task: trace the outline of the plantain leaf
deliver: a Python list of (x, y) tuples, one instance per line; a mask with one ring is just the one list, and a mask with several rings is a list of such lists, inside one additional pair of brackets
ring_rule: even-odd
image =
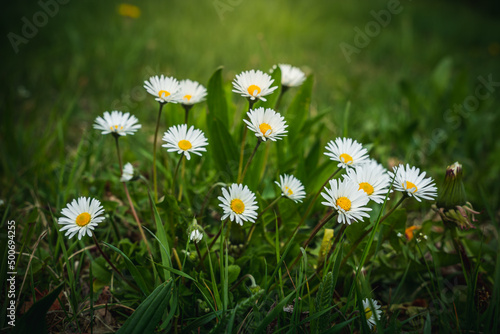
[(170, 299), (172, 292), (172, 281), (168, 281), (160, 285), (145, 299), (117, 332), (122, 334), (131, 333), (141, 333), (145, 334), (149, 333), (153, 333), (156, 327), (162, 318)]
[(218, 118), (224, 126), (227, 128), (229, 124), (228, 119), (228, 109), (223, 87), (222, 76), (222, 72), (223, 68), (219, 67), (214, 73), (210, 79), (208, 84), (207, 91), (208, 92), (207, 99), (207, 103), (210, 115), (213, 117)]

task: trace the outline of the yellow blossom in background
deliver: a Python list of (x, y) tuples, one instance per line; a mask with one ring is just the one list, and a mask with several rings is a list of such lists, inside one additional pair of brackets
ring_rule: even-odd
[(129, 4), (123, 3), (119, 5), (118, 10), (119, 15), (136, 19), (137, 18), (141, 15), (141, 11), (139, 7)]
[(421, 227), (416, 226), (412, 226), (405, 229), (405, 235), (408, 241), (411, 241), (413, 239), (414, 235), (414, 231), (420, 228)]

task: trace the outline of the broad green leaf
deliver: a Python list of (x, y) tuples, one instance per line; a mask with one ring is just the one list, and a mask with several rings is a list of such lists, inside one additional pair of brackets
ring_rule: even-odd
[(223, 87), (222, 74), (223, 67), (219, 67), (212, 76), (209, 81), (207, 89), (208, 94), (207, 97), (207, 103), (209, 111), (210, 116), (218, 118), (224, 126), (227, 128), (229, 124), (228, 119), (227, 105)]
[[(148, 195), (150, 200), (150, 203), (154, 213), (154, 217), (157, 229), (156, 236), (160, 244), (160, 251), (163, 267), (172, 267), (170, 256), (168, 238), (167, 240), (167, 235), (165, 230), (164, 225), (158, 211), (155, 203), (153, 199), (150, 191), (148, 191)], [(170, 273), (168, 270), (164, 270), (164, 275), (166, 281), (170, 278)]]
[(281, 108), (276, 108), (276, 104), (279, 97), (281, 93), (282, 88), (281, 81), (281, 70), (279, 66), (277, 66), (270, 75), (273, 80), (274, 80), (272, 84), (271, 85), (272, 87), (277, 86), (278, 88), (274, 90), (275, 91), (271, 94), (265, 97), (267, 101), (260, 101), (260, 102), (257, 106), (257, 107), (261, 107), (275, 109), (278, 111)]
[(207, 118), (207, 133), (209, 145), (207, 150), (209, 150), (213, 160), (220, 173), (224, 173), (227, 175), (226, 179), (235, 179), (235, 173), (237, 170), (239, 162), (239, 157), (238, 150), (227, 128), (220, 119), (210, 114)]
[(30, 309), (21, 317), (15, 321), (15, 325), (16, 324), (11, 333), (48, 333), (46, 319), (47, 313), (57, 298), (63, 288), (64, 284), (60, 284), (59, 286), (46, 296), (32, 305)]
[(117, 332), (122, 334), (127, 333), (143, 333), (141, 334), (153, 333), (156, 327), (160, 321), (170, 300), (172, 289), (172, 281), (168, 281), (160, 285), (145, 299)]
[(289, 126), (287, 130), (290, 133), (299, 133), (302, 126), (309, 115), (309, 111), (311, 100), (312, 89), (314, 81), (313, 75), (309, 75), (297, 92), (285, 115), (285, 118)]

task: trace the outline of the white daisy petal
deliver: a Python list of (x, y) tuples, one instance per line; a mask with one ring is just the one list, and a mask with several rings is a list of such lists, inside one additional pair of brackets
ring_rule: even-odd
[(103, 221), (105, 217), (99, 216), (104, 213), (104, 211), (99, 200), (91, 198), (81, 197), (67, 204), (67, 207), (60, 212), (63, 216), (58, 219), (58, 224), (63, 225), (59, 231), (66, 231), (65, 235), (70, 239), (77, 234), (79, 240), (86, 234), (90, 236), (95, 227), (99, 223)]
[(437, 188), (435, 185), (434, 181), (431, 177), (425, 178), (426, 173), (424, 172), (420, 173), (420, 168), (412, 167), (408, 164), (405, 166), (401, 164), (394, 168), (394, 172), (389, 172), (390, 178), (395, 178), (394, 183), (394, 189), (397, 191), (403, 192), (419, 201), (423, 199), (427, 200), (431, 200), (437, 197)]
[(363, 163), (368, 159), (368, 153), (366, 149), (360, 144), (355, 140), (354, 141), (350, 138), (339, 138), (341, 137), (335, 139), (335, 141), (330, 141), (327, 145), (325, 150), (329, 151), (324, 154), (329, 156), (331, 160), (339, 162), (337, 166), (343, 168), (354, 167)]
[(233, 82), (233, 92), (241, 94), (241, 96), (250, 98), (252, 100), (260, 99), (266, 101), (263, 97), (268, 95), (278, 88), (278, 86), (270, 87), (274, 81), (269, 74), (267, 74), (259, 70), (251, 70), (243, 72), (236, 76)]
[(160, 77), (156, 76), (150, 77), (149, 81), (144, 81), (144, 86), (149, 94), (153, 95), (158, 102), (163, 103), (177, 103), (178, 99), (179, 99), (180, 89), (179, 81), (172, 77), (164, 77), (162, 74)]
[(297, 203), (298, 202), (302, 202), (302, 199), (306, 197), (306, 192), (304, 191), (304, 187), (298, 179), (291, 175), (283, 174), (285, 175), (280, 175), (280, 182), (274, 181), (280, 188), (282, 192), (282, 196), (284, 196), (292, 200)]
[(370, 329), (372, 329), (376, 324), (376, 320), (380, 320), (380, 318), (382, 314), (382, 310), (380, 310), (381, 307), (376, 300), (371, 299), (371, 304), (369, 299), (366, 299), (362, 301), (363, 307), (365, 314), (365, 318)]
[(193, 105), (200, 102), (204, 100), (207, 94), (207, 90), (204, 86), (197, 82), (188, 79), (180, 81), (180, 89), (178, 95), (177, 93), (178, 98), (178, 102), (182, 104), (187, 106), (189, 105)]
[(369, 198), (365, 192), (359, 188), (359, 185), (348, 179), (340, 180), (334, 179), (329, 181), (330, 189), (325, 187), (325, 192), (321, 193), (321, 194), (326, 201), (321, 204), (332, 207), (336, 210), (338, 215), (337, 222), (350, 225), (353, 222), (362, 221), (364, 217), (369, 217), (368, 212), (372, 210), (371, 208), (365, 207), (369, 200)]
[(256, 136), (265, 141), (268, 139), (275, 141), (285, 136), (287, 132), (286, 128), (288, 127), (284, 118), (281, 114), (269, 108), (265, 109), (262, 107), (253, 110), (249, 110), (247, 114), (249, 120), (244, 119), (244, 121), (247, 125), (248, 129), (254, 131)]
[(113, 111), (110, 113), (106, 111), (103, 115), (103, 117), (97, 117), (94, 125), (94, 129), (101, 130), (103, 135), (111, 133), (122, 136), (132, 135), (142, 126), (138, 124), (138, 119), (134, 116), (127, 113), (123, 113), (119, 111)]
[(241, 184), (232, 184), (227, 190), (223, 187), (222, 192), (222, 196), (217, 197), (221, 202), (220, 206), (224, 212), (221, 220), (225, 220), (228, 216), (231, 221), (235, 221), (242, 226), (244, 221), (254, 222), (258, 216), (256, 210), (258, 210), (255, 194), (248, 189), (248, 187)]
[[(288, 64), (277, 64), (280, 68), (281, 72), (281, 82), (282, 86), (291, 87), (297, 87), (301, 85), (305, 81), (306, 77), (303, 71), (296, 67), (292, 66)], [(276, 68), (276, 64), (275, 66), (272, 68)]]
[(122, 171), (122, 175), (120, 179), (121, 182), (125, 182), (129, 181), (133, 178), (134, 174), (134, 169), (132, 164), (130, 163), (126, 163), (128, 164), (125, 164)]
[(192, 153), (201, 156), (201, 152), (206, 152), (205, 146), (207, 146), (208, 142), (202, 130), (196, 129), (192, 126), (188, 129), (186, 124), (182, 124), (180, 125), (170, 127), (167, 132), (164, 133), (162, 140), (166, 142), (166, 144), (161, 145), (167, 148), (167, 152), (176, 152), (180, 154), (184, 154), (187, 159), (190, 160), (190, 153)]

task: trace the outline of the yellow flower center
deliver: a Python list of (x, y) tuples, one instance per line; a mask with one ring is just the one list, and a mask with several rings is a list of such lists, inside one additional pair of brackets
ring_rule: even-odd
[[(412, 192), (415, 193), (418, 189), (415, 184), (409, 181), (406, 181), (406, 189), (409, 190), (414, 189), (412, 188), (416, 189)], [(403, 186), (404, 188), (404, 183)]]
[(264, 136), (266, 136), (266, 133), (270, 130), (269, 134), (268, 135), (272, 133), (272, 129), (270, 125), (266, 123), (263, 123), (259, 125), (259, 129)]
[(192, 143), (191, 145), (190, 141), (186, 140), (182, 140), (178, 142), (178, 145), (180, 149), (185, 151), (191, 148), (192, 148)]
[(91, 216), (89, 213), (85, 212), (77, 216), (76, 221), (75, 221), (78, 226), (82, 227), (88, 225), (91, 220)]
[(242, 214), (244, 212), (245, 208), (245, 206), (243, 202), (239, 199), (233, 199), (230, 206), (233, 211), (238, 214)]
[(172, 95), (169, 92), (164, 90), (160, 90), (159, 93), (159, 97), (161, 98), (165, 98), (169, 96), (170, 95)]
[(366, 318), (367, 319), (371, 318), (372, 314), (372, 312), (370, 308), (371, 307), (367, 307), (366, 309), (365, 307), (365, 311), (364, 309)]
[(190, 94), (186, 95), (185, 94), (184, 99), (187, 99), (185, 100), (190, 101), (192, 97), (192, 95), (188, 95)]
[(293, 195), (293, 191), (287, 186), (285, 186), (286, 193), (289, 195)]
[(360, 189), (364, 190), (367, 194), (368, 195), (369, 195), (373, 194), (374, 190), (373, 186), (366, 182), (363, 182), (359, 184), (359, 189)]
[(247, 90), (250, 95), (253, 96), (258, 95), (261, 91), (260, 87), (259, 87), (256, 85), (250, 85)]
[(342, 153), (340, 156), (340, 160), (345, 163), (348, 164), (352, 164), (353, 162), (353, 158), (349, 155), (345, 153)]
[(336, 202), (337, 206), (338, 206), (344, 210), (345, 211), (349, 211), (351, 208), (351, 201), (346, 197), (339, 197)]
[[(110, 126), (110, 130), (113, 131), (119, 130), (118, 129), (119, 126), (117, 125), (113, 125), (115, 126)], [(120, 130), (123, 130), (123, 126), (120, 126)]]

